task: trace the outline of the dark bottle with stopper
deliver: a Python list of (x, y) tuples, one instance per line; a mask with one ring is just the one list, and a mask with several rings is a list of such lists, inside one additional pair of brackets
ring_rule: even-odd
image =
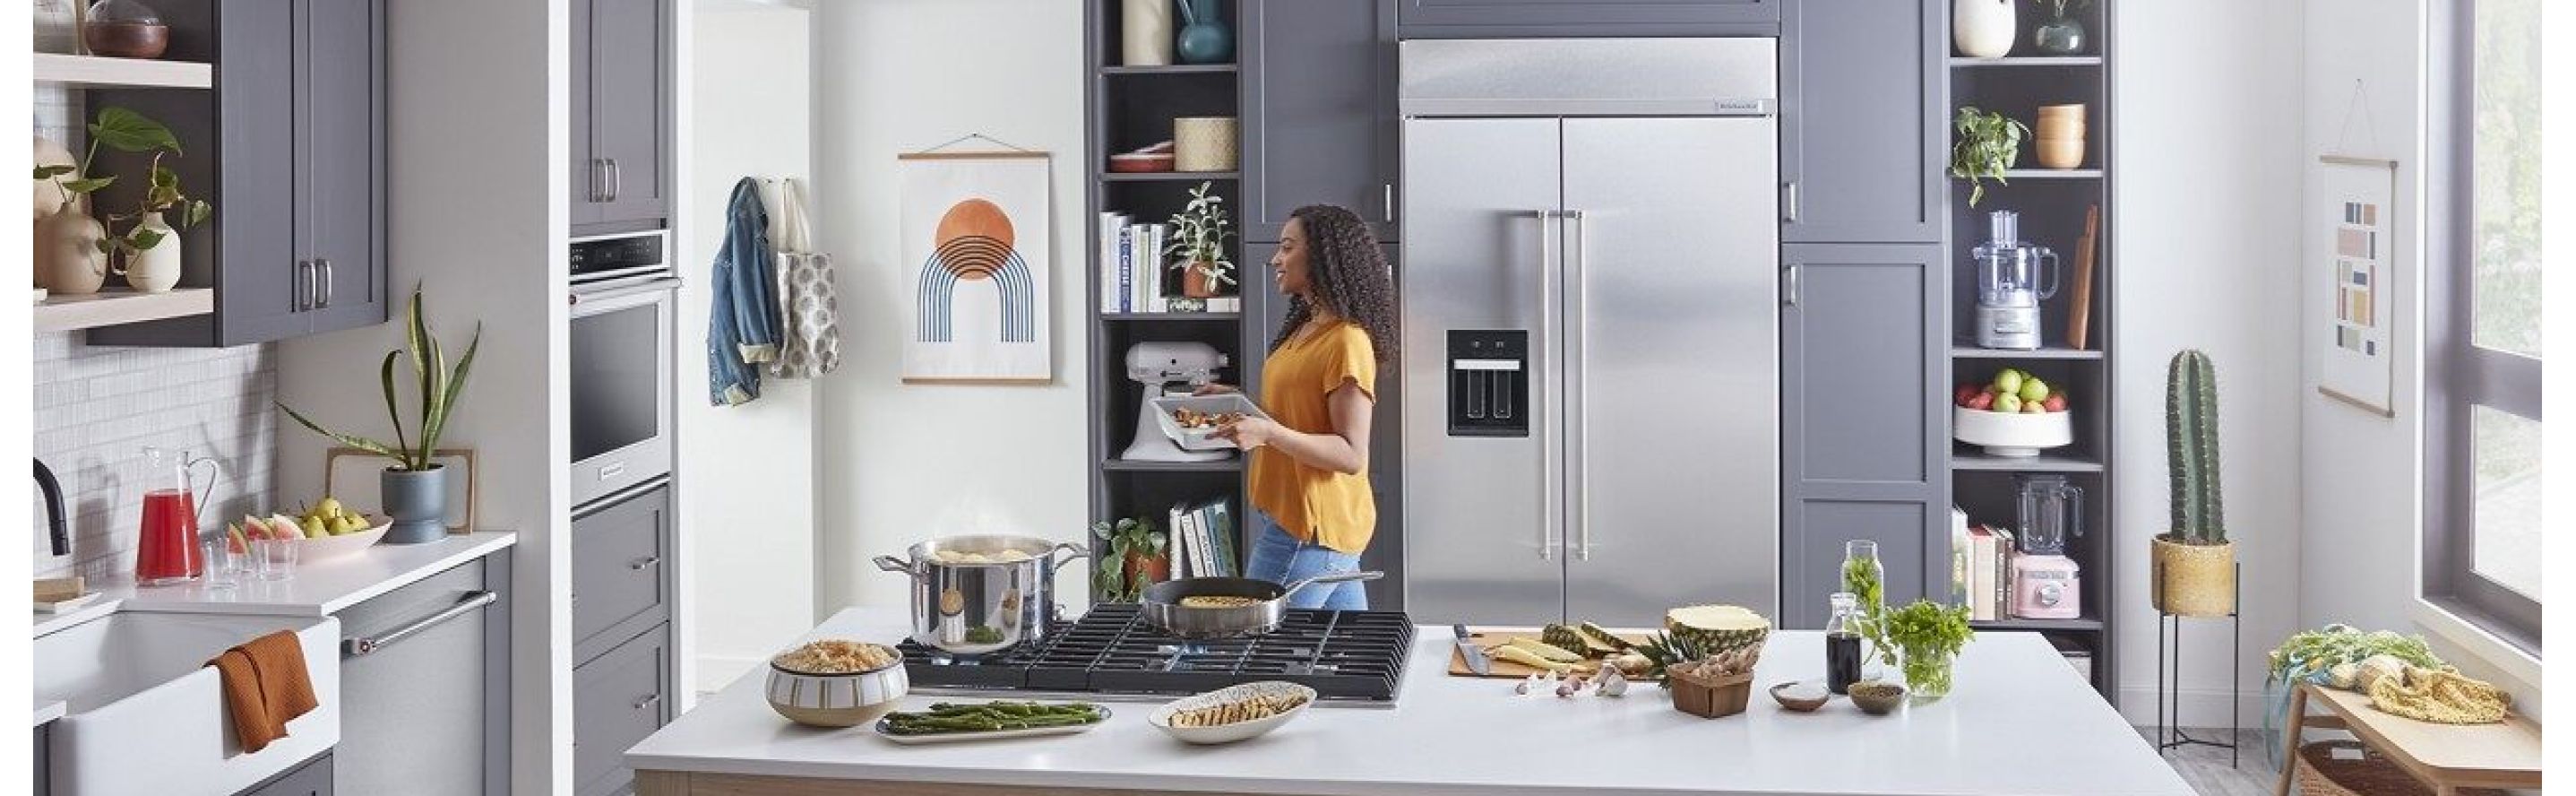
[(1848, 591), (1829, 594), (1830, 617), (1826, 625), (1827, 688), (1830, 693), (1838, 695), (1847, 693), (1849, 686), (1861, 678), (1863, 650), (1856, 596)]

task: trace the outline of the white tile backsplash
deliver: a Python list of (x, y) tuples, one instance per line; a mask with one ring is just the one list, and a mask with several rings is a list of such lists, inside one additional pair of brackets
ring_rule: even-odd
[(173, 349), (90, 346), (76, 333), (36, 334), (33, 353), (34, 455), (53, 468), (64, 489), (75, 549), (69, 557), (50, 556), (38, 505), (33, 568), (37, 573), (99, 576), (128, 569), (140, 518), (141, 487), (149, 475), (142, 451), (148, 446), (213, 457), (222, 469), (210, 506), (201, 511), (201, 521), (218, 528), (225, 519), (273, 509), (279, 415), (273, 410), (276, 346), (260, 345), (221, 349)]

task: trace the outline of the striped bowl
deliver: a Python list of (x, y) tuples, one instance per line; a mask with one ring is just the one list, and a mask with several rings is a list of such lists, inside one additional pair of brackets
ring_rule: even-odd
[(908, 691), (908, 679), (903, 664), (899, 661), (880, 668), (861, 672), (829, 674), (808, 674), (771, 666), (765, 688), (766, 700), (779, 714), (793, 722), (812, 726), (842, 728), (867, 724), (892, 711)]

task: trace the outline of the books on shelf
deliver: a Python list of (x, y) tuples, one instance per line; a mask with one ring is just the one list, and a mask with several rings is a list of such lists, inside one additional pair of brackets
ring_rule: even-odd
[(1970, 522), (1964, 509), (1954, 505), (1950, 511), (1951, 557), (1951, 584), (1949, 600), (1951, 604), (1966, 604), (1971, 593), (1970, 586)]
[(2012, 593), (2012, 577), (2011, 560), (2014, 550), (2013, 537), (2009, 530), (1977, 524), (1968, 530), (1967, 596), (1971, 621), (1990, 621), (2009, 618)]
[(1237, 576), (1241, 571), (1241, 557), (1230, 505), (1225, 498), (1205, 502), (1176, 504), (1168, 512), (1174, 577)]
[[(1100, 311), (1104, 313), (1135, 314), (1175, 312), (1170, 296), (1170, 272), (1161, 253), (1170, 243), (1171, 230), (1168, 224), (1137, 224), (1125, 213), (1101, 212), (1098, 245)], [(1221, 296), (1205, 300), (1204, 313), (1241, 313), (1241, 296)]]

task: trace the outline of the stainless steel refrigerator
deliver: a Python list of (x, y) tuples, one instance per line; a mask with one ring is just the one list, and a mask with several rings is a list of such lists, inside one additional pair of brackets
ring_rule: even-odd
[(1538, 623), (1569, 617), (1620, 625), (1652, 624), (1673, 606), (1724, 601), (1773, 615), (1778, 605), (1779, 488), (1777, 79), (1775, 39), (1418, 40), (1400, 44), (1403, 177), (1401, 272), (1406, 606), (1414, 617), (1433, 622)]

